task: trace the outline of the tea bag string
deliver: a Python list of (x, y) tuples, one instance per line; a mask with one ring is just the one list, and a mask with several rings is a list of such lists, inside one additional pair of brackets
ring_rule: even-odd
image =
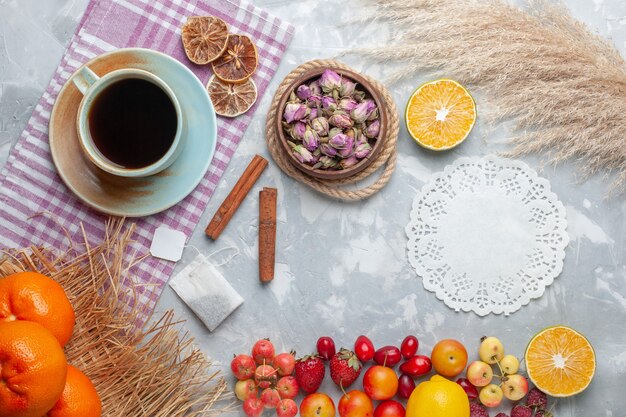
[(230, 255), (226, 256), (224, 260), (219, 263), (213, 264), (216, 268), (224, 265), (228, 263), (241, 253), (236, 246), (227, 246), (223, 248), (217, 250), (213, 252), (206, 256), (194, 245), (186, 245), (183, 247), (193, 249), (197, 252), (198, 256), (207, 260), (208, 260), (220, 253), (229, 250), (234, 251)]

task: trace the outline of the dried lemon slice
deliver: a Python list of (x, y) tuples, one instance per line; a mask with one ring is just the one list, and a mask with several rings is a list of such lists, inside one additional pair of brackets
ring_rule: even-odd
[(225, 22), (218, 18), (211, 16), (195, 16), (189, 18), (182, 28), (182, 40), (184, 49), (187, 56), (191, 61), (197, 64), (207, 64), (213, 61), (222, 55), (226, 49), (228, 38), (228, 28)]
[(441, 79), (423, 84), (413, 93), (408, 102), (405, 115), (406, 125), (411, 136), (417, 143), (426, 148), (437, 151), (451, 149), (464, 141), (474, 126), (476, 119), (476, 109), (474, 100), (467, 90), (461, 85), (455, 81), (447, 79)]
[(211, 64), (215, 75), (223, 81), (231, 83), (242, 83), (248, 79), (256, 70), (258, 62), (258, 56), (256, 47), (248, 36), (235, 34), (229, 36), (226, 51), (216, 60)]
[(227, 83), (222, 81), (214, 75), (212, 76), (207, 85), (207, 90), (217, 114), (227, 117), (236, 117), (248, 111), (256, 101), (257, 97), (257, 88), (253, 80), (249, 79), (242, 83), (238, 84)]
[(531, 380), (536, 387), (547, 394), (556, 397), (567, 397), (582, 392), (590, 383), (595, 373), (596, 363), (594, 350), (588, 340), (581, 334), (567, 326), (556, 326), (545, 329), (533, 337), (526, 350), (525, 359), (528, 375)]

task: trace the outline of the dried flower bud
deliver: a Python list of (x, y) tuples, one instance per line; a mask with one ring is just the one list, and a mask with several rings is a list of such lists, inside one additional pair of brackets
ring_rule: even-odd
[(314, 161), (314, 157), (309, 150), (307, 150), (304, 146), (300, 145), (296, 145), (292, 147), (292, 152), (295, 157), (299, 162), (304, 163), (310, 163)]
[(355, 90), (355, 91), (352, 96), (357, 102), (361, 102), (365, 99), (366, 95), (365, 92), (359, 90)]
[(342, 97), (350, 96), (354, 93), (356, 85), (357, 84), (345, 78), (342, 78), (339, 92)]
[(375, 138), (378, 136), (380, 129), (380, 121), (381, 120), (377, 119), (370, 123), (364, 131), (364, 134), (369, 138)]
[(327, 156), (321, 156), (318, 161), (314, 168), (319, 169), (319, 168), (324, 169), (328, 169), (333, 168), (337, 166), (337, 162), (334, 158)]
[(318, 108), (316, 107), (312, 108), (310, 108), (310, 110), (308, 118), (309, 120), (313, 120), (318, 117)]
[(284, 114), (284, 118), (287, 123), (291, 123), (295, 121), (301, 120), (307, 117), (310, 112), (310, 110), (306, 105), (298, 103), (288, 103), (285, 108)]
[(330, 93), (334, 90), (338, 92), (341, 87), (341, 76), (335, 72), (328, 69), (323, 72), (319, 81), (319, 85), (324, 93)]
[(353, 153), (354, 139), (347, 135), (343, 134), (339, 134), (329, 139), (329, 145), (338, 150), (338, 154), (342, 157), (348, 157)]
[(321, 96), (322, 92), (322, 91), (319, 85), (319, 80), (315, 80), (308, 84), (310, 85), (308, 86), (312, 95), (314, 95)]
[(296, 96), (295, 92), (292, 91), (290, 94), (290, 97), (288, 103), (300, 103), (300, 99)]
[(323, 109), (328, 109), (334, 111), (337, 109), (337, 103), (335, 99), (331, 97), (327, 96), (323, 96), (321, 100), (321, 104)]
[(344, 97), (339, 101), (338, 105), (338, 109), (343, 110), (349, 113), (350, 112), (359, 104), (353, 99), (348, 97)]
[(346, 114), (338, 113), (334, 113), (329, 119), (329, 123), (334, 126), (345, 129), (352, 127), (354, 123), (352, 119)]
[(329, 132), (329, 124), (327, 119), (323, 117), (318, 117), (314, 119), (313, 119), (311, 123), (311, 126), (319, 136), (327, 136)]
[(365, 100), (360, 103), (352, 110), (350, 114), (352, 119), (357, 123), (362, 123), (366, 121), (370, 115), (376, 108), (376, 104), (371, 100)]
[(343, 129), (336, 127), (334, 127), (330, 129), (328, 136), (332, 138), (333, 137), (339, 134), (343, 133)]
[(345, 169), (350, 167), (353, 166), (359, 162), (357, 158), (353, 155), (348, 158), (341, 160), (339, 164), (340, 164), (341, 168)]
[(371, 145), (370, 145), (365, 137), (366, 136), (361, 135), (356, 143), (354, 155), (359, 159), (362, 159), (369, 155), (372, 149)]
[(293, 126), (290, 131), (290, 136), (294, 139), (300, 141), (303, 139), (305, 131), (306, 131), (306, 124), (302, 122), (296, 122)]
[(306, 100), (311, 96), (311, 92), (309, 86), (305, 85), (307, 84), (303, 84), (298, 87), (296, 91), (296, 95), (302, 100)]
[(337, 150), (331, 146), (330, 145), (329, 143), (324, 143), (322, 144), (321, 144), (319, 150), (320, 148), (321, 153), (327, 156), (333, 157), (337, 155)]
[(315, 150), (319, 145), (319, 137), (317, 133), (309, 127), (307, 127), (302, 140), (303, 144), (307, 150), (311, 151), (311, 152)]
[(379, 119), (379, 110), (376, 106), (373, 111), (370, 114), (367, 119), (367, 121), (373, 121)]
[(316, 108), (320, 106), (321, 106), (322, 101), (322, 97), (320, 95), (316, 95), (312, 94), (313, 95), (310, 95), (307, 101), (308, 106), (312, 108)]

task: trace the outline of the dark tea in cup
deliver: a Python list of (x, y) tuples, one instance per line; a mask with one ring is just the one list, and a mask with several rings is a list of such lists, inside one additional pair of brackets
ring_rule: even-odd
[(173, 102), (165, 91), (159, 86), (148, 80), (139, 78), (125, 78), (108, 85), (95, 97), (88, 114), (89, 133), (97, 150), (108, 160), (122, 168), (131, 169), (143, 168), (157, 162), (166, 154), (173, 144), (178, 128), (177, 112)]

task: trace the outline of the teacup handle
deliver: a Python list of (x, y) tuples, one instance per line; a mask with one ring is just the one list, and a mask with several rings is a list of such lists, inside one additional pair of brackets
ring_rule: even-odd
[(80, 92), (84, 95), (89, 88), (97, 81), (101, 78), (85, 65), (79, 71), (73, 78), (73, 82)]

